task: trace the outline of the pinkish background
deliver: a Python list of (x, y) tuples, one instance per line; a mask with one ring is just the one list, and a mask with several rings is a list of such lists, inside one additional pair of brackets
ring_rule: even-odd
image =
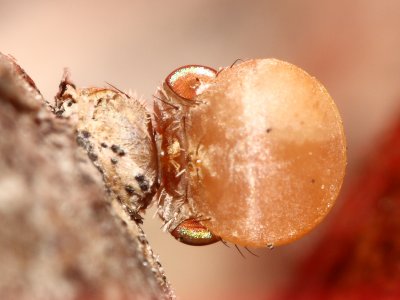
[[(231, 0), (153, 1), (8, 1), (0, 0), (0, 51), (15, 56), (47, 98), (53, 99), (64, 67), (69, 67), (74, 81), (80, 86), (102, 86), (106, 80), (124, 90), (132, 90), (149, 101), (155, 89), (170, 71), (179, 66), (187, 64), (202, 64), (214, 67), (227, 66), (237, 59), (273, 57), (289, 61), (303, 68), (322, 82), (336, 101), (343, 118), (348, 141), (349, 166), (344, 188), (344, 193), (367, 153), (380, 137), (382, 132), (394, 119), (400, 108), (400, 2), (395, 0), (379, 1), (310, 0), (288, 1), (235, 1)], [(161, 221), (152, 218), (151, 210), (146, 216), (144, 228), (155, 251), (159, 255), (168, 277), (180, 299), (220, 299), (237, 292), (238, 297), (270, 293), (286, 284), (301, 260), (312, 250), (340, 205), (340, 200), (333, 212), (321, 226), (303, 239), (290, 245), (270, 250), (255, 250), (260, 259), (249, 256), (245, 260), (233, 249), (226, 248), (221, 243), (206, 247), (192, 247), (181, 244), (159, 229)]]

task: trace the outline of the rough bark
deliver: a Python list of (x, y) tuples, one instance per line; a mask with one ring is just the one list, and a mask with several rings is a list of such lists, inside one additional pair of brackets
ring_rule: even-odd
[(0, 299), (161, 299), (174, 297), (159, 262), (155, 257), (140, 226), (132, 221), (107, 191), (99, 171), (95, 168), (85, 152), (77, 146), (74, 129), (66, 120), (55, 117), (31, 79), (15, 63), (10, 57), (0, 54)]

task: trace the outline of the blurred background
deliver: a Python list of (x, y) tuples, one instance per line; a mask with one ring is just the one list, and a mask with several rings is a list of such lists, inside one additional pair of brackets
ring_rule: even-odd
[(400, 2), (395, 0), (379, 1), (344, 0), (254, 1), (214, 0), (170, 1), (76, 1), (8, 1), (0, 0), (0, 51), (14, 56), (33, 79), (46, 98), (52, 100), (57, 91), (64, 67), (71, 69), (72, 78), (78, 86), (103, 86), (106, 80), (123, 90), (131, 90), (149, 101), (156, 88), (174, 68), (187, 64), (201, 64), (214, 67), (226, 66), (238, 59), (275, 57), (296, 64), (319, 79), (326, 87), (336, 102), (343, 117), (348, 144), (348, 169), (342, 195), (333, 211), (319, 227), (300, 241), (273, 250), (263, 249), (254, 251), (261, 257), (248, 256), (245, 260), (233, 249), (220, 244), (204, 247), (191, 247), (178, 243), (170, 235), (160, 231), (161, 223), (150, 210), (146, 216), (144, 228), (155, 251), (159, 256), (170, 281), (179, 299), (219, 299), (235, 295), (240, 298), (245, 296), (274, 298), (277, 292), (291, 287), (304, 260), (312, 254), (349, 198), (348, 194), (353, 182), (361, 175), (374, 145), (383, 139), (384, 133), (400, 114)]

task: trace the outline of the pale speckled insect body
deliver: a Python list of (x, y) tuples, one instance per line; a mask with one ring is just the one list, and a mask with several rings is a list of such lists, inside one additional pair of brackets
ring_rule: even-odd
[(143, 104), (114, 88), (91, 88), (77, 89), (70, 81), (66, 75), (60, 86), (60, 90), (56, 98), (56, 112), (60, 117), (70, 118), (76, 126), (77, 134), (77, 141), (87, 152), (90, 158), (103, 175), (106, 186), (124, 206), (134, 219), (140, 220), (140, 212), (147, 208), (153, 198), (158, 185), (157, 172), (157, 154), (152, 125), (150, 115)]

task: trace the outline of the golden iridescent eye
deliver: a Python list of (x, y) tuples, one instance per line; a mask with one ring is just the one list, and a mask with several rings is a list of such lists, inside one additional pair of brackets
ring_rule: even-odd
[(210, 232), (207, 228), (202, 225), (197, 221), (193, 219), (188, 219), (179, 224), (171, 233), (176, 239), (183, 243), (190, 245), (199, 246), (208, 245), (212, 244), (221, 240), (221, 239)]
[(188, 100), (192, 100), (197, 95), (198, 89), (201, 85), (207, 82), (212, 78), (215, 78), (217, 71), (211, 68), (199, 65), (188, 65), (179, 68), (170, 73), (165, 80), (166, 85), (178, 96), (184, 99)]
[[(155, 126), (158, 136), (160, 188), (158, 192), (159, 213), (170, 233), (185, 220), (203, 216), (207, 220), (201, 222), (210, 232), (224, 240), (243, 246), (258, 247), (286, 244), (301, 237), (321, 222), (333, 206), (341, 187), (346, 167), (346, 147), (342, 122), (336, 105), (321, 83), (301, 69), (288, 63), (273, 59), (260, 59), (247, 61), (224, 69), (218, 74), (210, 68), (199, 66), (187, 66), (170, 73), (158, 96), (162, 99), (155, 104)], [(181, 98), (192, 101), (182, 102)]]

